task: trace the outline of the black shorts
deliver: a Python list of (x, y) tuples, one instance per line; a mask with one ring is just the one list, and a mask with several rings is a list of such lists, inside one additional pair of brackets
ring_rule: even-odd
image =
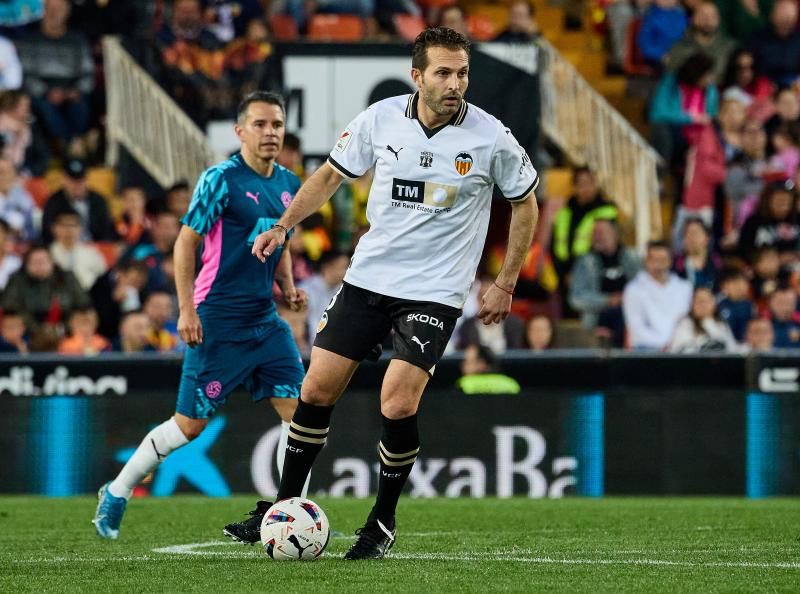
[(392, 358), (406, 361), (421, 368), (432, 375), (436, 366), (444, 351), (454, 329), (456, 321), (461, 316), (461, 310), (443, 304), (390, 297), (348, 284), (344, 282), (339, 291), (332, 299), (319, 322), (314, 346), (327, 350), (356, 361), (363, 361), (376, 345), (382, 342), (394, 327), (393, 345), (394, 351)]

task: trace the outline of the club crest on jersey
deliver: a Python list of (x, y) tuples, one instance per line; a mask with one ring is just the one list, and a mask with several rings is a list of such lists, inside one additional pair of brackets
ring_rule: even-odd
[(467, 174), (470, 170), (473, 164), (473, 157), (469, 153), (463, 152), (457, 155), (454, 163), (456, 170), (459, 174), (463, 176)]
[(352, 132), (346, 129), (340, 136), (336, 143), (335, 148), (336, 152), (343, 152), (348, 145), (352, 137)]
[(432, 166), (433, 152), (423, 151), (420, 154), (420, 161), (419, 166), (423, 168), (429, 168)]
[(317, 326), (316, 332), (319, 334), (326, 326), (328, 322), (328, 316), (327, 312), (323, 312), (322, 316)]

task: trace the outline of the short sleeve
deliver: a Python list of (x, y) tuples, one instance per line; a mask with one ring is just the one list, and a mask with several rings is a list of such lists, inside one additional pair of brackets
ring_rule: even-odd
[(215, 167), (207, 170), (201, 175), (195, 188), (187, 213), (182, 217), (181, 222), (191, 228), (200, 235), (206, 235), (221, 216), (223, 211), (227, 204), (229, 197), (227, 184), (224, 173), (221, 169)]
[(519, 144), (509, 130), (498, 123), (498, 133), (494, 151), (491, 162), (491, 175), (494, 182), (509, 201), (517, 201), (523, 199), (536, 189), (539, 182), (538, 174), (525, 150)]
[(359, 114), (344, 130), (337, 141), (328, 158), (328, 163), (344, 176), (351, 178), (358, 178), (373, 166), (376, 161), (372, 143), (372, 129), (374, 118), (374, 109), (367, 109)]

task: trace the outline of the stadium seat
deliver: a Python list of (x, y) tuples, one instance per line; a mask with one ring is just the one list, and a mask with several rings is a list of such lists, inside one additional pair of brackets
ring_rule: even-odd
[(355, 15), (316, 14), (310, 19), (308, 29), (308, 39), (312, 41), (335, 42), (354, 42), (361, 41), (364, 35), (364, 24), (361, 18)]
[(467, 18), (467, 22), (470, 35), (477, 41), (489, 41), (496, 37), (497, 33), (495, 26), (491, 19), (483, 15), (477, 14), (479, 15), (469, 15)]
[(493, 31), (492, 38), (507, 27), (509, 20), (509, 9), (506, 5), (498, 4), (488, 4), (482, 3), (477, 5), (469, 7), (466, 12), (470, 16), (475, 16), (484, 17), (492, 23)]
[(400, 37), (407, 41), (414, 41), (419, 34), (425, 29), (425, 25), (424, 21), (421, 17), (413, 15), (401, 13), (393, 15), (393, 20), (396, 32)]
[(298, 39), (299, 35), (297, 25), (292, 16), (283, 14), (276, 14), (269, 17), (269, 23), (272, 30), (272, 34), (275, 41), (293, 41)]
[(646, 63), (637, 44), (637, 37), (642, 24), (641, 16), (632, 20), (629, 25), (627, 31), (622, 65), (624, 72), (630, 76), (634, 76), (651, 77), (655, 75), (654, 69)]

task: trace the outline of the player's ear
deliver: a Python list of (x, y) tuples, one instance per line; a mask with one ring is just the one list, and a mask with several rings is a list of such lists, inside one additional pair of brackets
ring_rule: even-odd
[(237, 121), (234, 126), (234, 130), (236, 135), (239, 140), (242, 140), (242, 136), (243, 130)]
[(421, 89), (421, 85), (422, 73), (419, 69), (415, 68), (411, 68), (411, 77), (418, 91)]

